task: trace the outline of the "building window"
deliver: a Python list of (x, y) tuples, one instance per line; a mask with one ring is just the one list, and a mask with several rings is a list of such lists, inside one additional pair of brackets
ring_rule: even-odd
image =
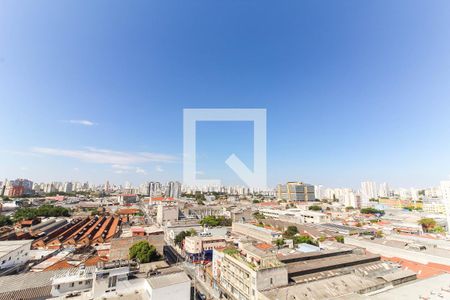
[(117, 276), (113, 276), (109, 278), (108, 285), (109, 289), (111, 287), (115, 287), (117, 283)]
[(74, 287), (74, 283), (73, 282), (69, 285), (72, 287)]
[(273, 278), (270, 278), (270, 285), (274, 284), (273, 283)]
[(57, 285), (56, 289), (59, 290), (60, 289), (60, 285)]

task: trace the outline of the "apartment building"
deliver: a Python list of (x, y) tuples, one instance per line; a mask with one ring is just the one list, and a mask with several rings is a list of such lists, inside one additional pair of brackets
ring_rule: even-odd
[(285, 184), (279, 184), (277, 187), (277, 197), (279, 200), (294, 201), (315, 201), (315, 189), (313, 185), (300, 182), (288, 182)]
[(250, 244), (243, 244), (237, 249), (233, 248), (223, 249), (214, 249), (213, 260), (213, 273), (216, 280), (216, 287), (228, 295), (233, 299), (244, 300), (257, 300), (259, 296), (259, 291), (277, 288), (288, 284), (288, 274), (286, 266), (278, 260), (274, 254), (261, 250)]
[(190, 237), (186, 237), (185, 240), (184, 248), (189, 260), (193, 261), (198, 260), (206, 260), (210, 261), (212, 258), (213, 249), (220, 248), (224, 248), (226, 245), (226, 241), (224, 236), (194, 236)]

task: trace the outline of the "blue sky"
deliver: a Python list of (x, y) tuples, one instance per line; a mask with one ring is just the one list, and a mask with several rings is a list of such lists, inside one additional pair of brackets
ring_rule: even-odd
[[(267, 130), (268, 180), (270, 185), (289, 180), (300, 180), (330, 186), (358, 186), (361, 180), (386, 181), (396, 186), (431, 186), (450, 175), (450, 2), (443, 1), (285, 1), (276, 5), (271, 1), (61, 1), (5, 1), (0, 1), (0, 178), (26, 177), (38, 181), (61, 180), (82, 180), (123, 183), (127, 180), (137, 184), (146, 180), (182, 180), (182, 114), (184, 108), (267, 108)], [(252, 166), (252, 126), (248, 122), (218, 123), (198, 125), (198, 173), (202, 179), (221, 178), (226, 184), (241, 184), (240, 180), (223, 161), (232, 153), (236, 153), (248, 166)]]

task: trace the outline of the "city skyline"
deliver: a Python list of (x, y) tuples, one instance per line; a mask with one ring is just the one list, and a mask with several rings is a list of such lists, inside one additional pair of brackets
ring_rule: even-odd
[[(363, 4), (353, 0), (351, 10), (337, 3), (327, 5), (295, 3), (273, 7), (270, 2), (221, 3), (219, 9), (211, 3), (134, 3), (125, 7), (118, 0), (80, 6), (52, 1), (28, 4), (26, 9), (11, 0), (0, 3), (0, 91), (2, 142), (0, 153), (0, 178), (31, 178), (36, 181), (71, 180), (98, 182), (130, 182), (182, 180), (182, 113), (184, 108), (262, 108), (267, 110), (267, 144), (268, 186), (294, 179), (322, 185), (358, 187), (361, 181), (389, 182), (392, 186), (431, 186), (450, 176), (450, 123), (449, 80), (450, 19), (448, 2), (437, 2), (427, 5), (418, 1), (391, 4), (388, 12), (383, 2)], [(198, 176), (203, 179), (220, 178), (227, 186), (244, 184), (223, 161), (234, 152), (251, 168), (252, 164), (252, 127), (247, 121), (230, 124), (198, 124)]]

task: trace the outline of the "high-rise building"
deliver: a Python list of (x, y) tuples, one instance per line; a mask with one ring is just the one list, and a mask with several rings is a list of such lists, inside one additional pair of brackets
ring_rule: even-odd
[(285, 184), (279, 184), (277, 187), (277, 195), (278, 199), (282, 200), (293, 201), (315, 201), (316, 197), (315, 196), (315, 189), (313, 185), (300, 182), (288, 182)]
[(440, 183), (440, 187), (442, 195), (442, 200), (445, 206), (446, 212), (447, 226), (447, 230), (450, 234), (450, 180), (446, 180), (448, 181), (441, 181)]
[(318, 199), (323, 199), (324, 197), (324, 190), (323, 185), (316, 185), (314, 186), (315, 190), (315, 197)]
[(161, 194), (161, 183), (159, 182), (149, 182), (149, 196), (153, 197), (162, 195)]
[(371, 181), (367, 181), (365, 182), (361, 182), (361, 194), (363, 202), (367, 202), (371, 199), (378, 198), (378, 191), (376, 182)]
[(390, 197), (390, 189), (388, 183), (384, 182), (385, 183), (380, 184), (379, 191), (379, 196), (382, 197), (386, 197), (384, 198)]
[(172, 181), (168, 183), (168, 184), (166, 192), (166, 196), (177, 199), (180, 197), (181, 193), (181, 183), (176, 181), (174, 182)]
[(73, 189), (73, 185), (72, 182), (65, 182), (63, 188), (63, 192), (66, 193), (72, 193)]

